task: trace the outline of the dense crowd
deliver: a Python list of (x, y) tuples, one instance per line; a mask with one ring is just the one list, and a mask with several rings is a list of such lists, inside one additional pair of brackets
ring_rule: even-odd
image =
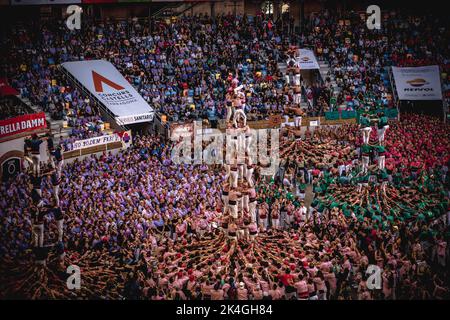
[(0, 98), (0, 120), (4, 120), (10, 118), (19, 116), (31, 113), (32, 110), (25, 105), (19, 100), (15, 97), (11, 98), (9, 97), (5, 97), (7, 98)]
[(71, 128), (68, 137), (59, 140), (59, 144), (64, 147), (65, 150), (72, 150), (72, 145), (75, 141), (82, 140), (94, 137), (103, 135), (105, 134), (104, 127), (104, 123), (101, 118), (102, 117), (98, 116), (92, 116), (80, 118), (74, 118), (68, 121), (68, 126)]
[[(64, 164), (60, 150), (47, 141), (51, 162), (41, 168), (37, 165), (0, 184), (0, 297), (53, 298), (250, 300), (302, 299), (317, 300), (340, 299), (450, 299), (449, 251), (450, 232), (449, 195), (450, 129), (441, 120), (428, 116), (402, 114), (400, 121), (391, 121), (383, 142), (376, 129), (364, 139), (360, 131), (371, 127), (370, 123), (315, 127), (283, 126), (280, 136), (281, 169), (272, 176), (261, 175), (258, 168), (248, 163), (245, 170), (255, 170), (255, 184), (250, 177), (237, 184), (238, 165), (228, 167), (173, 163), (171, 155), (173, 144), (153, 135), (135, 135), (129, 149), (89, 156)], [(1, 67), (21, 93), (57, 119), (64, 119), (72, 129), (69, 137), (61, 142), (70, 151), (71, 142), (101, 134), (103, 122), (95, 105), (76, 88), (70, 86), (57, 67), (64, 61), (101, 58), (110, 60), (150, 104), (173, 120), (225, 118), (232, 104), (235, 111), (233, 122), (264, 118), (273, 113), (284, 113), (293, 102), (293, 95), (276, 63), (285, 60), (287, 45), (313, 46), (316, 54), (329, 61), (340, 92), (333, 99), (330, 78), (322, 84), (303, 85), (302, 94), (307, 103), (307, 115), (318, 115), (339, 105), (348, 110), (393, 107), (385, 66), (432, 62), (446, 64), (447, 49), (442, 47), (447, 31), (439, 29), (439, 21), (433, 21), (431, 30), (422, 26), (430, 20), (413, 20), (409, 17), (392, 16), (381, 31), (368, 31), (358, 16), (338, 17), (324, 12), (309, 19), (303, 34), (289, 38), (266, 16), (181, 17), (168, 24), (153, 21), (151, 27), (136, 20), (97, 23), (69, 33), (62, 24), (44, 25), (37, 29), (13, 28), (14, 37), (6, 37), (11, 60)], [(74, 264), (83, 268), (83, 285), (80, 291), (67, 291), (65, 266)], [(248, 219), (248, 211), (232, 220), (228, 211), (243, 197), (256, 204), (256, 219)], [(368, 282), (368, 265), (381, 267), (381, 287), (373, 289)], [(40, 137), (34, 136), (28, 144), (32, 155), (39, 160)], [(245, 86), (242, 92), (233, 92), (239, 83)], [(369, 160), (361, 171), (363, 157)], [(38, 265), (43, 255), (47, 264)], [(395, 27), (405, 32), (393, 33)]]
[[(115, 155), (110, 153), (78, 160), (63, 167), (59, 197), (60, 208), (64, 212), (65, 230), (64, 243), (67, 261), (83, 263), (93, 269), (87, 291), (79, 294), (86, 297), (153, 299), (408, 299), (448, 298), (448, 218), (448, 176), (445, 168), (448, 164), (448, 135), (439, 136), (440, 140), (427, 153), (430, 157), (439, 155), (434, 166), (426, 166), (414, 177), (414, 162), (406, 162), (402, 177), (396, 177), (396, 169), (388, 173), (390, 183), (384, 190), (376, 182), (358, 191), (358, 170), (350, 157), (350, 167), (340, 168), (339, 163), (324, 167), (318, 166), (314, 159), (322, 157), (322, 145), (315, 139), (320, 139), (339, 154), (349, 146), (356, 147), (359, 139), (346, 139), (348, 145), (337, 144), (331, 139), (344, 135), (359, 135), (354, 124), (336, 128), (322, 128), (296, 142), (309, 143), (310, 153), (304, 154), (305, 168), (298, 162), (284, 164), (284, 173), (271, 178), (260, 177), (256, 182), (258, 201), (257, 219), (259, 235), (254, 241), (244, 238), (232, 242), (221, 230), (225, 222), (221, 217), (223, 205), (220, 199), (225, 172), (205, 165), (174, 165), (170, 158), (171, 145), (153, 136), (136, 137), (132, 147)], [(31, 183), (29, 174), (20, 174), (17, 178), (1, 185), (2, 210), (1, 254), (5, 267), (29, 260), (31, 249)], [(403, 128), (423, 125), (423, 134), (437, 137), (445, 125), (431, 118), (405, 115), (399, 124), (393, 123), (387, 137), (411, 142), (417, 156), (428, 146), (401, 133)], [(379, 265), (383, 270), (382, 290), (368, 290), (366, 269), (369, 264)], [(51, 179), (43, 178), (41, 187), (44, 205), (53, 208), (54, 198)], [(53, 213), (45, 217), (47, 244), (58, 243)], [(9, 283), (17, 279), (3, 269), (5, 293), (18, 294)], [(314, 198), (311, 206), (307, 206), (307, 178), (310, 173)], [(96, 283), (93, 279), (106, 269), (105, 282)], [(22, 288), (21, 295), (30, 296), (34, 294)]]
[(4, 67), (6, 74), (12, 78), (11, 83), (20, 90), (21, 94), (51, 113), (56, 118), (65, 117), (71, 113), (77, 116), (91, 116), (96, 108), (77, 89), (73, 88), (58, 69), (58, 64), (67, 61), (86, 59), (109, 59), (138, 90), (141, 95), (158, 110), (177, 120), (202, 117), (210, 108), (219, 116), (224, 117), (223, 104), (229, 73), (238, 74), (241, 82), (247, 85), (251, 108), (266, 113), (283, 109), (281, 98), (276, 93), (282, 86), (276, 63), (283, 55), (281, 35), (265, 18), (257, 17), (250, 22), (247, 17), (221, 16), (214, 20), (206, 17), (183, 17), (169, 24), (154, 21), (152, 30), (135, 20), (116, 22), (105, 22), (84, 28), (79, 32), (68, 33), (63, 23), (41, 26), (39, 30), (20, 28), (10, 30), (17, 36), (9, 38), (8, 46), (11, 63)]
[(445, 19), (432, 15), (425, 15), (419, 16), (395, 11), (383, 13), (382, 22), (382, 28), (378, 30), (371, 30), (366, 27), (366, 19), (355, 12), (337, 15), (324, 11), (312, 15), (306, 24), (307, 28), (300, 40), (300, 45), (314, 47), (316, 55), (323, 58), (330, 63), (331, 73), (335, 78), (339, 91), (337, 99), (331, 103), (347, 110), (363, 108), (367, 110), (393, 106), (393, 101), (388, 70), (389, 66), (418, 66), (436, 64), (444, 68), (442, 76), (444, 80), (448, 78), (446, 71), (448, 63), (449, 52), (447, 41), (449, 33)]
[[(98, 113), (97, 107), (65, 78), (58, 66), (61, 62), (86, 59), (109, 59), (138, 90), (141, 95), (157, 110), (174, 120), (225, 117), (225, 98), (228, 78), (236, 76), (246, 86), (247, 112), (255, 115), (256, 119), (284, 111), (286, 104), (293, 103), (293, 97), (277, 65), (285, 60), (288, 45), (312, 47), (318, 57), (329, 62), (340, 93), (335, 97), (328, 77), (321, 82), (307, 84), (302, 81), (302, 98), (307, 104), (307, 115), (319, 115), (340, 105), (345, 110), (365, 108), (393, 107), (393, 102), (387, 68), (391, 65), (422, 65), (428, 62), (446, 66), (448, 61), (445, 41), (447, 33), (441, 21), (432, 17), (403, 16), (396, 11), (383, 19), (384, 28), (370, 31), (358, 14), (337, 15), (324, 11), (307, 18), (302, 34), (285, 34), (282, 28), (263, 14), (254, 17), (229, 15), (212, 18), (204, 16), (181, 17), (168, 23), (152, 21), (151, 28), (136, 19), (125, 21), (108, 21), (89, 25), (78, 32), (67, 32), (64, 23), (45, 24), (38, 26), (22, 26), (10, 29), (16, 37), (7, 37), (4, 43), (10, 64), (2, 66), (3, 71), (22, 95), (52, 114), (55, 119), (90, 116)], [(430, 23), (433, 28), (423, 28)]]

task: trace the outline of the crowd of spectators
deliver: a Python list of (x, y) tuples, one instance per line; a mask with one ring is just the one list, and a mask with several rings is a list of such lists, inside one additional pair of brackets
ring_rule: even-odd
[[(66, 255), (61, 265), (54, 265), (55, 253), (50, 251), (48, 267), (36, 266), (33, 260), (31, 213), (36, 210), (31, 191), (37, 181), (26, 171), (0, 185), (0, 275), (0, 297), (54, 298), (199, 299), (211, 300), (234, 299), (303, 299), (316, 300), (339, 299), (449, 299), (449, 182), (450, 138), (448, 125), (437, 119), (421, 115), (402, 115), (400, 122), (391, 122), (386, 135), (386, 170), (377, 170), (378, 151), (371, 147), (371, 166), (368, 174), (360, 173), (361, 139), (358, 124), (289, 131), (280, 140), (281, 170), (273, 177), (256, 176), (258, 237), (232, 240), (224, 232), (222, 193), (226, 172), (218, 166), (175, 164), (171, 159), (172, 144), (152, 135), (134, 135), (132, 147), (114, 154), (110, 152), (64, 164), (59, 181), (44, 176), (37, 189), (41, 189), (39, 207), (50, 208), (44, 218), (46, 247), (63, 246)], [(424, 27), (426, 20), (405, 24), (410, 18), (393, 15), (381, 31), (366, 30), (359, 16), (339, 17), (324, 12), (311, 18), (304, 33), (291, 39), (280, 33), (280, 29), (264, 16), (182, 17), (169, 23), (141, 24), (138, 20), (108, 21), (87, 26), (80, 31), (68, 32), (61, 24), (45, 25), (37, 29), (14, 29), (16, 37), (8, 37), (12, 63), (4, 66), (12, 84), (26, 97), (56, 117), (66, 120), (72, 128), (72, 137), (63, 142), (68, 150), (73, 139), (81, 139), (100, 132), (101, 119), (95, 106), (75, 88), (68, 84), (56, 66), (65, 61), (102, 58), (110, 60), (150, 104), (173, 120), (224, 117), (227, 89), (234, 75), (246, 86), (246, 113), (256, 119), (283, 112), (290, 99), (276, 63), (285, 59), (287, 44), (312, 45), (317, 55), (329, 61), (341, 92), (331, 104), (330, 80), (303, 88), (309, 115), (317, 115), (344, 103), (346, 109), (393, 107), (385, 66), (404, 63), (404, 56), (443, 62), (433, 46), (434, 38), (440, 56), (446, 54), (439, 40), (445, 33)], [(54, 284), (65, 281), (64, 263), (83, 266), (85, 283), (77, 294)], [(54, 214), (55, 182), (58, 186), (59, 207), (64, 214), (64, 241), (60, 242)], [(368, 288), (367, 268), (370, 264), (382, 268), (382, 289)], [(406, 27), (398, 36), (393, 29)]]
[[(8, 38), (6, 45), (10, 63), (2, 67), (14, 86), (20, 90), (21, 94), (51, 113), (55, 119), (98, 115), (98, 109), (64, 77), (58, 66), (61, 62), (88, 59), (109, 59), (154, 108), (172, 120), (225, 117), (224, 104), (228, 77), (237, 75), (242, 84), (246, 85), (247, 111), (255, 119), (262, 119), (273, 113), (282, 113), (286, 104), (292, 103), (292, 97), (277, 64), (286, 60), (286, 52), (289, 45), (313, 48), (317, 57), (330, 63), (330, 75), (321, 81), (302, 82), (302, 94), (307, 114), (313, 116), (339, 108), (344, 110), (369, 109), (395, 107), (388, 71), (390, 65), (409, 66), (435, 63), (444, 67), (448, 65), (447, 32), (442, 21), (432, 16), (417, 17), (394, 12), (383, 14), (382, 29), (369, 30), (365, 21), (358, 13), (336, 14), (326, 10), (307, 17), (302, 34), (289, 33), (264, 15), (248, 16), (221, 15), (213, 18), (205, 16), (183, 17), (172, 19), (170, 23), (152, 20), (150, 25), (134, 18), (124, 21), (107, 21), (91, 24), (76, 32), (67, 32), (64, 23), (43, 24), (38, 28), (20, 26), (9, 30), (17, 36)], [(339, 89), (336, 95), (329, 79), (332, 74)], [(444, 68), (443, 79), (448, 77)]]
[[(311, 15), (306, 23), (306, 30), (301, 36), (299, 45), (313, 47), (317, 56), (329, 62), (331, 69), (330, 75), (334, 75), (339, 91), (337, 98), (332, 104), (345, 110), (366, 109), (374, 109), (386, 107), (394, 107), (394, 103), (388, 69), (391, 66), (420, 66), (434, 64), (444, 67), (448, 65), (448, 31), (444, 18), (433, 15), (415, 15), (395, 11), (382, 13), (382, 29), (367, 29), (365, 16), (354, 12), (336, 15), (327, 10)], [(445, 72), (441, 75), (445, 81), (448, 76)], [(330, 85), (330, 79), (325, 79), (326, 84)]]
[[(390, 183), (384, 195), (377, 184), (359, 193), (351, 173), (357, 178), (357, 155), (318, 169), (314, 166), (323, 144), (309, 143), (310, 152), (299, 162), (290, 160), (284, 164), (285, 174), (271, 179), (260, 177), (257, 181), (258, 207), (258, 223), (262, 221), (261, 212), (268, 209), (268, 224), (261, 227), (256, 241), (231, 241), (220, 231), (222, 204), (220, 197), (225, 173), (221, 168), (204, 165), (178, 165), (170, 161), (171, 145), (153, 136), (135, 137), (133, 147), (114, 155), (108, 152), (99, 157), (93, 156), (66, 165), (63, 170), (60, 197), (61, 208), (65, 214), (65, 252), (72, 262), (81, 259), (97, 266), (91, 277), (100, 276), (104, 270), (109, 270), (108, 281), (90, 284), (90, 289), (81, 293), (87, 297), (113, 298), (118, 296), (139, 299), (423, 299), (448, 297), (448, 217), (448, 174), (448, 136), (439, 135), (447, 126), (435, 119), (415, 116), (404, 116), (401, 122), (392, 126), (386, 139), (396, 146), (396, 139), (409, 139), (402, 129), (424, 125), (420, 134), (440, 137), (426, 155), (436, 158), (432, 166), (423, 161), (423, 170), (414, 176), (414, 161), (405, 162), (402, 176), (397, 175), (397, 168), (388, 173)], [(21, 174), (13, 180), (1, 185), (2, 211), (1, 254), (5, 266), (30, 258), (31, 225), (28, 218), (30, 208), (29, 175)], [(305, 142), (321, 140), (337, 153), (336, 158), (350, 145), (356, 148), (360, 142), (357, 127), (350, 125), (336, 128), (324, 128), (302, 138)], [(382, 290), (368, 290), (366, 268), (370, 263), (382, 267)], [(51, 214), (46, 216), (46, 242), (53, 243), (57, 235)], [(42, 192), (45, 203), (52, 204), (52, 191), (50, 181), (42, 180)], [(428, 147), (415, 138), (407, 148), (414, 150), (418, 158)], [(305, 196), (310, 173), (314, 198), (308, 210)], [(275, 215), (282, 219), (281, 225), (271, 225)], [(404, 158), (421, 161), (411, 155), (405, 154)], [(348, 142), (335, 144), (333, 138)], [(15, 278), (5, 281), (6, 286)]]
[(5, 98), (0, 98), (0, 120), (4, 120), (10, 118), (19, 116), (31, 113), (32, 111), (28, 106), (24, 105), (21, 101), (14, 97), (14, 98), (7, 97)]
[(71, 115), (78, 116), (91, 116), (97, 111), (88, 100), (66, 80), (58, 67), (61, 62), (88, 59), (108, 59), (119, 69), (129, 82), (133, 84), (144, 98), (159, 111), (176, 120), (190, 119), (201, 117), (211, 108), (220, 117), (224, 116), (224, 100), (226, 81), (230, 73), (239, 76), (241, 82), (247, 86), (248, 91), (249, 107), (264, 114), (283, 109), (282, 96), (277, 95), (277, 90), (283, 89), (282, 78), (277, 69), (277, 62), (284, 54), (282, 38), (278, 31), (263, 17), (248, 18), (228, 15), (213, 19), (206, 17), (183, 17), (169, 24), (153, 21), (151, 29), (133, 18), (128, 21), (107, 21), (88, 26), (77, 32), (67, 32), (64, 23), (45, 24), (40, 26), (39, 30), (20, 27), (10, 29), (16, 36), (8, 38), (9, 60), (13, 62), (4, 67), (6, 73), (11, 79), (11, 83), (20, 90), (21, 94), (51, 113), (56, 118), (64, 118)]

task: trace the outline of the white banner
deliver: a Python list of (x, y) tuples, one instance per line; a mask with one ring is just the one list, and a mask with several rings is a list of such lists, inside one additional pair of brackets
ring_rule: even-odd
[(306, 49), (299, 49), (298, 52), (299, 56), (296, 57), (300, 67), (300, 70), (316, 69), (320, 69), (320, 67), (314, 54), (313, 51)]
[(433, 65), (435, 66), (413, 67), (406, 67), (402, 68), (396, 67), (392, 67), (392, 69), (398, 96), (400, 100), (442, 100), (442, 94), (439, 70), (439, 66)]
[(70, 73), (88, 90), (113, 113), (117, 120), (122, 124), (129, 124), (143, 122), (148, 122), (153, 119), (154, 111), (142, 97), (134, 88), (110, 62), (102, 60), (85, 60), (87, 61), (66, 62), (61, 65)]
[(147, 114), (128, 116), (116, 117), (116, 120), (118, 124), (123, 125), (135, 123), (145, 122), (149, 122), (153, 120), (154, 113), (148, 113)]
[(125, 132), (116, 133), (82, 140), (75, 141), (72, 145), (72, 150), (78, 150), (96, 146), (108, 144), (108, 143), (121, 142), (127, 146), (131, 143), (131, 131), (123, 131)]
[(320, 126), (320, 121), (318, 120), (312, 120), (311, 119), (310, 124), (311, 127), (316, 126)]

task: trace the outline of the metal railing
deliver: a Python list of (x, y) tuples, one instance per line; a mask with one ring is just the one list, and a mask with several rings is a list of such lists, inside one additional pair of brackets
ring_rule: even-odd
[[(177, 3), (170, 3), (158, 10), (152, 14), (151, 15), (152, 18), (159, 18), (166, 17), (166, 18), (174, 16), (178, 17), (179, 16), (183, 14), (187, 11), (190, 10), (196, 6), (200, 3), (204, 3), (205, 2), (197, 1), (199, 2)], [(182, 8), (180, 11), (176, 10), (180, 8)], [(169, 11), (167, 15), (166, 11)]]

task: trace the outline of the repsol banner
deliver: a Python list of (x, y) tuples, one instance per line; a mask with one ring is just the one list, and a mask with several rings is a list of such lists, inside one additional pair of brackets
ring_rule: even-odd
[(300, 55), (297, 57), (297, 61), (301, 70), (320, 69), (320, 67), (314, 54), (313, 51), (306, 49), (299, 49), (298, 54)]
[(45, 112), (40, 112), (42, 113), (29, 114), (16, 117), (0, 121), (0, 138), (11, 136), (28, 131), (32, 131), (38, 129), (46, 128), (47, 124), (46, 123)]
[(435, 66), (413, 67), (406, 67), (402, 68), (396, 67), (392, 67), (392, 69), (398, 96), (400, 100), (442, 100), (442, 94), (439, 70), (439, 66), (433, 65)]
[(116, 142), (121, 142), (126, 145), (129, 145), (131, 142), (131, 131), (122, 131), (124, 132), (113, 133), (115, 134), (105, 135), (101, 136), (82, 140), (75, 141), (72, 145), (72, 150), (78, 150), (87, 148), (97, 146), (103, 145)]

